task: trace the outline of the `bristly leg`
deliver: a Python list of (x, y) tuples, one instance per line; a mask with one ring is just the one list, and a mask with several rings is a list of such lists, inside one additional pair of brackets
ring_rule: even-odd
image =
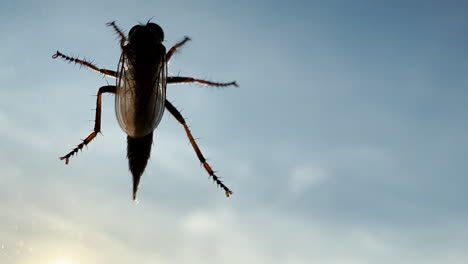
[(116, 26), (115, 21), (113, 21), (108, 23), (105, 25), (112, 27), (113, 27), (113, 28), (119, 36), (120, 38), (120, 44), (122, 48), (124, 47), (127, 40), (125, 36), (121, 30)]
[(238, 87), (237, 83), (235, 81), (227, 83), (222, 83), (212, 82), (200, 79), (196, 79), (191, 77), (183, 77), (179, 76), (177, 77), (167, 77), (167, 83), (170, 84), (192, 83), (197, 83), (208, 86), (221, 87), (233, 86)]
[(169, 61), (174, 53), (182, 46), (187, 42), (192, 40), (190, 38), (186, 36), (182, 41), (174, 45), (166, 54), (166, 62), (170, 62)]
[(102, 94), (105, 93), (116, 93), (116, 87), (114, 86), (104, 86), (99, 89), (97, 96), (96, 106), (95, 123), (94, 129), (92, 133), (86, 138), (75, 148), (70, 152), (64, 156), (59, 158), (61, 159), (59, 160), (64, 160), (67, 165), (69, 162), (69, 158), (75, 154), (85, 146), (91, 142), (101, 130), (101, 108)]
[(117, 75), (117, 73), (115, 71), (104, 69), (99, 68), (90, 62), (83, 60), (67, 56), (58, 51), (51, 57), (54, 59), (59, 58), (59, 57), (64, 59), (65, 61), (69, 62), (73, 62), (82, 66), (84, 66), (93, 70), (101, 73), (108, 76), (116, 77)]
[(166, 109), (175, 117), (184, 128), (191, 144), (196, 153), (198, 158), (203, 165), (205, 169), (208, 173), (213, 179), (217, 185), (224, 189), (226, 197), (228, 197), (234, 193), (220, 180), (220, 179), (215, 173), (207, 162), (201, 151), (198, 146), (189, 128), (180, 112), (166, 99), (165, 104)]

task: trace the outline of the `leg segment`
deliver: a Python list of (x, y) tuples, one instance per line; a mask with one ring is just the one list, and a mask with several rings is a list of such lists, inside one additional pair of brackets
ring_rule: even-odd
[(122, 49), (125, 45), (125, 43), (127, 40), (125, 36), (121, 30), (116, 26), (115, 21), (113, 21), (108, 23), (105, 25), (112, 27), (113, 27), (113, 28), (119, 36), (121, 41), (120, 44)]
[(101, 69), (92, 64), (92, 63), (85, 60), (82, 60), (75, 58), (67, 56), (58, 51), (51, 57), (54, 59), (59, 58), (59, 57), (64, 59), (64, 60), (69, 62), (73, 62), (80, 65), (84, 66), (108, 76), (116, 77), (117, 75), (118, 74), (114, 71), (105, 69)]
[(103, 93), (116, 93), (116, 87), (114, 86), (104, 86), (99, 89), (97, 96), (96, 109), (95, 122), (94, 131), (75, 148), (70, 152), (64, 156), (59, 158), (61, 159), (59, 160), (64, 160), (67, 165), (69, 162), (69, 158), (83, 148), (83, 147), (91, 142), (101, 130), (101, 97)]
[(187, 42), (192, 40), (188, 37), (185, 37), (182, 41), (174, 45), (166, 54), (166, 62), (168, 62), (172, 56), (177, 50), (179, 48)]
[(182, 77), (178, 76), (180, 77), (167, 77), (167, 83), (170, 84), (189, 83), (197, 83), (202, 84), (208, 86), (213, 86), (222, 87), (233, 86), (238, 87), (237, 83), (234, 81), (235, 82), (223, 83), (219, 83), (207, 81), (205, 80), (197, 79), (190, 77)]
[(166, 109), (178, 120), (180, 124), (182, 124), (190, 141), (190, 142), (198, 157), (198, 158), (203, 165), (205, 169), (208, 173), (213, 179), (216, 183), (219, 186), (223, 188), (227, 197), (229, 197), (233, 192), (220, 180), (218, 176), (216, 176), (210, 165), (206, 162), (206, 160), (200, 150), (189, 128), (180, 112), (167, 100), (165, 102)]

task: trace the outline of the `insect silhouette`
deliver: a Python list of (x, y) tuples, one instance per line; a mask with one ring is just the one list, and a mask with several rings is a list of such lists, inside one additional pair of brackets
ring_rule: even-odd
[(219, 83), (188, 77), (178, 77), (167, 76), (167, 63), (178, 49), (191, 39), (186, 37), (166, 52), (166, 48), (162, 43), (164, 39), (164, 32), (159, 25), (149, 22), (145, 25), (136, 25), (129, 30), (128, 39), (113, 21), (106, 24), (114, 29), (120, 38), (121, 54), (117, 71), (98, 68), (89, 61), (67, 56), (58, 51), (51, 58), (61, 58), (66, 61), (75, 63), (112, 77), (116, 78), (116, 85), (101, 86), (97, 94), (94, 131), (71, 151), (60, 158), (68, 164), (70, 158), (93, 140), (101, 130), (101, 96), (105, 93), (111, 93), (115, 95), (115, 111), (119, 125), (127, 135), (127, 156), (130, 170), (133, 177), (133, 199), (135, 200), (140, 180), (149, 159), (153, 140), (153, 132), (160, 122), (166, 108), (183, 127), (196, 154), (207, 173), (213, 178), (214, 182), (224, 190), (228, 198), (233, 192), (223, 183), (205, 159), (181, 113), (166, 99), (166, 84), (197, 83), (208, 86), (224, 87), (229, 86), (237, 86), (237, 82)]

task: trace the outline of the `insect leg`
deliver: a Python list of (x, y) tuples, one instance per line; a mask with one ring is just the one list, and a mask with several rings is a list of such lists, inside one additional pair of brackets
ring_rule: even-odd
[(125, 43), (127, 40), (125, 36), (121, 30), (116, 26), (115, 21), (113, 21), (106, 24), (108, 26), (114, 27), (113, 28), (119, 36), (121, 40), (121, 47), (122, 49), (125, 45)]
[(180, 112), (167, 100), (165, 102), (165, 106), (168, 111), (178, 120), (180, 124), (182, 124), (185, 130), (190, 142), (198, 157), (198, 158), (203, 165), (205, 169), (208, 173), (213, 179), (216, 183), (219, 186), (223, 188), (227, 197), (229, 197), (233, 193), (219, 178), (212, 169), (201, 152), (189, 128)]
[(170, 84), (190, 83), (197, 83), (202, 84), (208, 86), (213, 86), (222, 87), (233, 86), (238, 87), (237, 83), (234, 81), (235, 82), (223, 83), (219, 83), (207, 81), (205, 80), (197, 79), (190, 77), (182, 77), (178, 76), (180, 77), (167, 77), (167, 83)]
[(185, 37), (182, 41), (174, 45), (166, 54), (166, 61), (168, 62), (172, 56), (177, 50), (179, 48), (187, 42), (192, 40), (188, 37)]
[(59, 58), (59, 57), (64, 59), (64, 60), (69, 62), (73, 62), (80, 65), (84, 66), (108, 76), (116, 77), (117, 75), (118, 74), (114, 71), (105, 69), (101, 69), (96, 66), (90, 62), (67, 56), (58, 51), (51, 57), (54, 59)]
[(83, 147), (91, 142), (101, 130), (101, 97), (103, 93), (116, 93), (116, 87), (114, 86), (104, 86), (99, 89), (97, 96), (96, 108), (95, 121), (94, 131), (86, 138), (75, 148), (70, 152), (64, 156), (59, 158), (61, 159), (59, 160), (64, 160), (67, 165), (69, 162), (69, 158), (83, 148)]

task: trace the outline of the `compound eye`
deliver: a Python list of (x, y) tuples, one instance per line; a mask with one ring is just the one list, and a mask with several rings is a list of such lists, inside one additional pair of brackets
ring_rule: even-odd
[(149, 28), (150, 32), (154, 34), (154, 35), (158, 37), (161, 42), (164, 40), (164, 33), (161, 27), (158, 25), (154, 23), (148, 23), (146, 26)]
[(136, 32), (140, 30), (141, 30), (142, 26), (140, 25), (135, 25), (134, 28), (133, 26), (129, 32), (129, 37), (130, 39), (132, 35)]

